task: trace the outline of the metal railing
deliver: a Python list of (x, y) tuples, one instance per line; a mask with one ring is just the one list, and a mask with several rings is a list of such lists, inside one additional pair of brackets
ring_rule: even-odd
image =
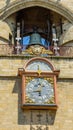
[[(19, 46), (4, 44), (0, 44), (0, 55), (24, 55), (23, 51), (24, 53), (26, 50), (26, 46), (22, 45), (23, 46)], [(57, 46), (59, 47), (50, 46), (47, 50), (47, 51), (51, 50), (53, 52), (53, 56), (62, 56), (73, 57), (73, 46)]]

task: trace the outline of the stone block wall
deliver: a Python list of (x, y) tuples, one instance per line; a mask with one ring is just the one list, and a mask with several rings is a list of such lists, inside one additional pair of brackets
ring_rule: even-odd
[[(61, 57), (48, 57), (48, 60), (53, 64), (56, 69), (60, 69), (60, 74), (57, 83), (58, 103), (58, 107), (57, 111), (50, 111), (52, 110), (45, 111), (41, 110), (43, 111), (36, 110), (38, 111), (31, 110), (33, 111), (23, 111), (21, 108), (21, 79), (22, 78), (18, 77), (18, 68), (23, 68), (29, 58), (27, 58), (23, 56), (0, 56), (0, 130), (33, 130), (31, 129), (37, 130), (41, 128), (43, 130), (65, 130), (70, 129), (68, 130), (73, 130), (73, 58)], [(32, 7), (33, 5), (37, 5), (42, 6), (48, 9), (49, 7), (52, 11), (52, 7), (47, 4), (48, 3), (53, 2), (52, 6), (54, 5), (53, 11), (57, 11), (58, 13), (58, 10), (56, 10), (56, 7), (61, 9), (61, 7), (66, 10), (71, 19), (69, 22), (72, 21), (73, 13), (73, 0), (50, 0), (52, 1), (46, 0), (45, 4), (44, 3), (45, 0), (23, 0), (24, 4), (18, 4), (23, 1), (19, 0), (0, 0), (0, 15), (1, 17), (3, 13), (5, 19), (0, 18), (0, 44), (9, 44), (9, 34), (11, 34), (13, 38), (13, 33), (15, 28), (16, 20), (16, 10), (18, 9), (26, 8), (28, 6), (29, 7), (31, 2)], [(73, 36), (73, 26), (72, 24), (73, 22), (71, 22), (71, 23), (67, 25), (67, 30), (64, 34), (61, 39), (62, 43), (66, 43), (70, 42), (72, 46)], [(7, 9), (11, 9), (12, 8), (11, 12), (7, 12), (12, 16), (10, 16), (6, 18)], [(63, 14), (62, 9), (60, 13), (60, 14), (64, 16), (66, 14)], [(38, 115), (39, 115), (41, 114), (40, 120), (39, 121)], [(66, 24), (63, 25), (63, 26), (65, 30)], [(14, 44), (14, 39), (12, 39), (12, 43)], [(17, 9), (16, 9), (14, 5), (16, 4)], [(13, 11), (15, 11), (15, 14), (13, 14)], [(28, 4), (27, 4), (26, 4), (27, 1)]]
[[(49, 57), (48, 60), (54, 65), (56, 69), (60, 69), (60, 74), (57, 84), (58, 102), (58, 110), (55, 112), (49, 110), (47, 111), (40, 111), (40, 113), (42, 116), (40, 125), (37, 121), (38, 120), (37, 116), (39, 112), (39, 110), (35, 111), (33, 109), (32, 113), (31, 111), (22, 111), (21, 106), (21, 79), (22, 78), (18, 77), (18, 68), (22, 68), (28, 60), (27, 57), (25, 60), (25, 57), (14, 57), (8, 56), (10, 57), (0, 57), (0, 130), (30, 130), (31, 127), (35, 129), (36, 130), (38, 126), (42, 128), (42, 130), (48, 128), (48, 130), (67, 130), (69, 127), (69, 130), (73, 130), (73, 107), (72, 109), (73, 103), (73, 64), (73, 59), (66, 58), (59, 58)], [(31, 120), (31, 113), (32, 115), (32, 123)], [(46, 115), (47, 113), (47, 117), (46, 119)], [(48, 119), (48, 123), (47, 121)]]
[[(17, 76), (18, 74), (18, 68), (23, 68), (26, 63), (27, 62), (29, 58), (28, 59), (23, 56), (1, 56), (0, 59), (0, 76)], [(50, 57), (47, 59), (54, 65), (55, 69), (61, 70), (60, 73), (59, 78), (73, 78), (73, 70), (72, 72), (73, 68), (73, 59), (71, 58), (66, 58), (68, 57), (64, 58), (66, 57), (52, 57), (54, 58)]]

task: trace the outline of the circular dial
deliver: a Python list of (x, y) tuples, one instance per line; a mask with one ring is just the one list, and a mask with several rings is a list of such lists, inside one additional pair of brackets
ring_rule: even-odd
[(46, 80), (42, 78), (34, 78), (36, 79), (32, 79), (26, 86), (26, 94), (28, 98), (33, 102), (31, 103), (40, 104), (44, 104), (45, 103), (46, 104), (54, 95), (54, 91), (52, 85)]

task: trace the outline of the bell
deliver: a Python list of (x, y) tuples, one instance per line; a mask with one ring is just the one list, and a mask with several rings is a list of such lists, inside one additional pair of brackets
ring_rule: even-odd
[(41, 45), (42, 43), (40, 34), (36, 33), (33, 33), (30, 37), (29, 45), (37, 45), (37, 44)]

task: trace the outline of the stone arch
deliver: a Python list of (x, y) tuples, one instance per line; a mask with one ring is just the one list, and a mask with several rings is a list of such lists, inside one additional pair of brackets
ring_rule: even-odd
[(42, 0), (43, 1), (39, 0), (38, 1), (34, 0), (30, 1), (32, 0), (27, 1), (29, 0), (22, 0), (24, 1), (19, 0), (15, 2), (13, 2), (2, 9), (0, 12), (1, 15), (0, 18), (1, 19), (5, 20), (7, 17), (16, 12), (22, 9), (35, 6), (43, 7), (49, 9), (58, 13), (63, 16), (67, 19), (72, 23), (73, 23), (73, 15), (68, 9), (64, 7), (60, 4), (57, 2), (50, 1), (46, 1)]

